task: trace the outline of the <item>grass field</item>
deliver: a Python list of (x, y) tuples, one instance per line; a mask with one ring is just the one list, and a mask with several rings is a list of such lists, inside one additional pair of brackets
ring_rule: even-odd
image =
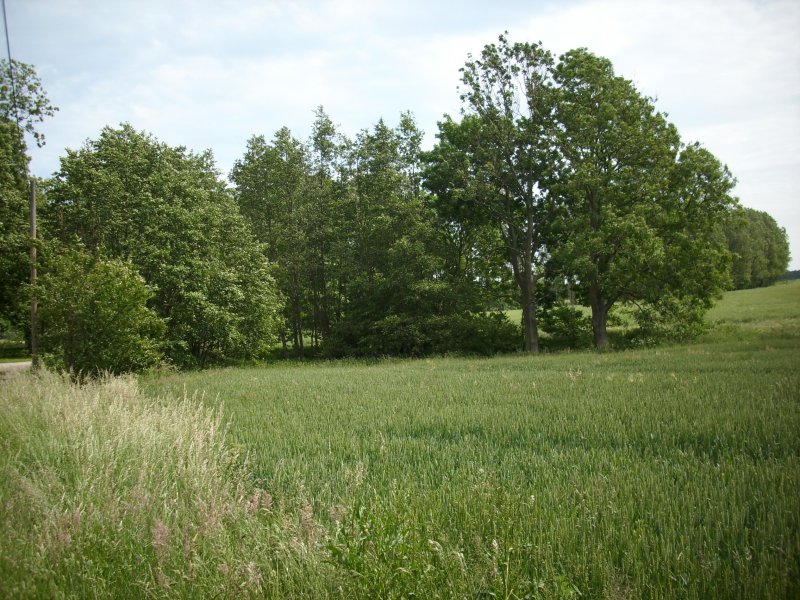
[(717, 326), (695, 344), (602, 354), (583, 352), (484, 359), (448, 358), (278, 365), (151, 376), (139, 384), (108, 382), (77, 390), (52, 378), (45, 382), (22, 378), (0, 383), (0, 503), (4, 516), (0, 532), (0, 595), (14, 597), (73, 595), (183, 597), (436, 598), (794, 598), (800, 596), (800, 281), (761, 290), (729, 293), (709, 317)]

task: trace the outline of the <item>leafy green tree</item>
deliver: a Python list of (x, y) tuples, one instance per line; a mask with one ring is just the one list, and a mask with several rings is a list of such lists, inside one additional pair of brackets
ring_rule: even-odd
[(435, 211), (436, 229), (440, 234), (442, 251), (450, 277), (472, 282), (472, 291), (478, 295), (477, 302), (484, 308), (498, 310), (518, 305), (518, 287), (513, 280), (513, 273), (508, 263), (502, 232), (496, 225), (483, 200), (493, 193), (486, 178), (480, 177), (472, 142), (479, 137), (480, 119), (472, 115), (464, 117), (459, 124), (447, 116), (439, 125), (438, 142), (432, 151), (423, 153), (425, 167), (423, 173), (426, 188), (434, 193), (429, 200)]
[(734, 289), (740, 289), (767, 286), (772, 284), (786, 272), (790, 258), (788, 241), (785, 230), (779, 226), (773, 218), (765, 212), (743, 207), (723, 223), (722, 229), (728, 248), (732, 255), (731, 273)]
[(203, 364), (227, 358), (257, 357), (268, 351), (276, 338), (280, 301), (265, 250), (254, 238), (250, 228), (230, 194), (220, 182), (210, 153), (196, 154), (166, 145), (126, 124), (116, 129), (107, 126), (96, 140), (86, 142), (80, 150), (69, 150), (61, 162), (61, 169), (49, 185), (43, 215), (47, 229), (67, 244), (77, 238), (90, 251), (131, 262), (156, 292), (152, 302), (160, 317), (168, 321), (166, 350), (171, 359), (182, 365)]
[(510, 266), (518, 291), (523, 317), (524, 349), (529, 352), (539, 352), (537, 318), (536, 285), (542, 274), (547, 256), (546, 229), (549, 222), (549, 197), (544, 184), (547, 173), (552, 133), (551, 54), (535, 44), (511, 44), (501, 35), (498, 44), (486, 45), (478, 59), (469, 59), (462, 70), (462, 98), (467, 114), (459, 125), (448, 118), (439, 125), (439, 145), (428, 157), (427, 181), (430, 189), (441, 198), (439, 208), (449, 210), (449, 220), (459, 222), (464, 230), (480, 231), (479, 224), (491, 224), (502, 242), (506, 264)]
[(308, 213), (307, 250), (307, 266), (310, 291), (311, 317), (308, 322), (312, 341), (317, 348), (329, 336), (332, 324), (340, 320), (344, 303), (347, 257), (350, 250), (346, 243), (347, 231), (342, 219), (342, 211), (348, 200), (347, 186), (342, 175), (345, 161), (345, 150), (349, 141), (338, 132), (330, 117), (319, 106), (312, 128), (312, 134), (308, 144), (311, 174), (307, 182), (307, 194), (313, 208)]
[(346, 301), (341, 319), (335, 323), (327, 348), (331, 354), (380, 355), (421, 355), (446, 352), (488, 353), (514, 350), (517, 329), (503, 319), (484, 315), (473, 283), (452, 259), (451, 233), (438, 218), (428, 196), (421, 189), (422, 165), (420, 147), (421, 134), (410, 115), (403, 114), (397, 127), (391, 129), (382, 120), (370, 130), (362, 131), (351, 147), (344, 177), (349, 193), (341, 204), (344, 225), (341, 238), (351, 250), (346, 261), (345, 281)]
[(20, 146), (19, 131), (15, 124), (0, 119), (0, 320), (10, 325), (18, 323), (17, 307), (19, 287), (27, 280), (29, 266), (28, 253), (29, 245), (28, 204), (27, 196), (28, 180), (28, 158)]
[(161, 347), (165, 324), (147, 304), (153, 298), (154, 290), (146, 284), (133, 265), (125, 262), (94, 256), (79, 248), (59, 249), (49, 244), (44, 276), (39, 280), (35, 291), (39, 304), (39, 313), (42, 326), (41, 347), (46, 364), (57, 369), (64, 369), (80, 376), (90, 376), (105, 372), (118, 373), (142, 370), (157, 364), (162, 358)]
[(409, 283), (425, 277), (421, 272), (428, 257), (424, 237), (425, 209), (411, 174), (419, 172), (418, 146), (415, 146), (416, 127), (409, 117), (401, 121), (401, 126), (394, 130), (381, 120), (370, 130), (363, 130), (345, 150), (346, 156), (342, 171), (341, 225), (339, 243), (346, 248), (339, 275), (345, 301), (340, 319), (333, 325), (327, 351), (337, 354), (389, 354), (404, 353), (397, 347), (381, 346), (388, 338), (380, 322), (391, 316), (407, 323), (407, 306), (399, 306), (404, 301), (411, 302)]
[(35, 126), (58, 109), (51, 105), (34, 68), (30, 65), (14, 61), (0, 60), (0, 322), (17, 327), (20, 323), (18, 300), (20, 287), (28, 278), (29, 269), (28, 252), (30, 245), (28, 219), (28, 158), (23, 132), (28, 132), (40, 147), (44, 144), (44, 136)]
[(549, 186), (557, 200), (559, 210), (555, 222), (560, 238), (554, 239), (552, 251), (567, 273), (576, 278), (591, 309), (594, 343), (600, 349), (608, 347), (607, 320), (612, 306), (626, 301), (640, 304), (640, 324), (650, 326), (660, 322), (662, 331), (689, 332), (698, 324), (704, 310), (724, 287), (727, 267), (725, 250), (714, 238), (714, 223), (723, 218), (735, 203), (729, 194), (734, 180), (711, 154), (696, 145), (682, 146), (677, 131), (654, 107), (651, 100), (639, 94), (631, 82), (615, 75), (611, 62), (580, 48), (562, 55), (553, 73), (558, 93), (555, 116), (558, 123), (556, 142), (558, 154)]
[[(308, 193), (310, 170), (306, 147), (292, 136), (288, 128), (281, 128), (268, 145), (263, 135), (250, 138), (244, 158), (236, 162), (231, 174), (231, 181), (236, 184), (236, 195), (241, 212), (251, 222), (257, 238), (266, 245), (269, 258), (277, 267), (276, 278), (285, 298), (284, 315), (296, 353), (302, 357), (304, 350), (303, 324), (308, 308), (306, 295), (309, 287), (307, 266), (309, 223), (312, 209)], [(283, 341), (286, 348), (286, 336), (282, 334)]]
[(25, 63), (2, 59), (0, 63), (0, 120), (17, 124), (24, 131), (31, 135), (40, 148), (45, 144), (45, 136), (36, 129), (36, 124), (43, 122), (45, 118), (53, 116), (58, 108), (50, 104), (41, 82), (33, 66)]
[(285, 344), (291, 343), (296, 355), (303, 356), (305, 337), (331, 355), (423, 354), (465, 349), (479, 340), (492, 338), (485, 348), (496, 350), (507, 330), (491, 319), (481, 321), (475, 312), (464, 277), (455, 276), (447, 263), (444, 239), (421, 187), (420, 146), (422, 135), (410, 114), (401, 114), (399, 125), (390, 128), (383, 120), (351, 141), (338, 134), (330, 118), (319, 108), (309, 142), (303, 145), (282, 128), (269, 143), (261, 136), (252, 137), (243, 158), (237, 162), (230, 176), (241, 208), (278, 267), (278, 282), (286, 300), (284, 314), (289, 332)]

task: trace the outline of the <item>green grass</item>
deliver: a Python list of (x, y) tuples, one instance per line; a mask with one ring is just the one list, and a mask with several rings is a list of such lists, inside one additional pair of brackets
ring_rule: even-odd
[(758, 329), (771, 331), (777, 329), (795, 333), (800, 325), (800, 279), (791, 281), (780, 282), (770, 287), (730, 292), (709, 312), (709, 320), (714, 323), (742, 326), (749, 329)]
[(0, 546), (0, 598), (139, 598), (162, 597), (203, 598), (269, 594), (275, 597), (293, 597), (294, 584), (291, 575), (266, 581), (266, 577), (297, 561), (310, 544), (295, 518), (274, 506), (270, 495), (249, 485), (245, 464), (227, 442), (219, 413), (186, 396), (153, 400), (144, 396), (133, 378), (115, 378), (80, 386), (48, 373), (0, 382)]
[[(134, 400), (145, 407), (97, 421), (86, 415), (67, 436), (60, 424), (71, 405), (55, 407), (47, 383), (38, 395), (20, 388), (0, 408), (0, 441), (6, 472), (18, 473), (1, 487), (6, 526), (20, 542), (0, 541), (3, 596), (77, 594), (87, 588), (106, 598), (133, 592), (154, 596), (192, 597), (213, 590), (221, 597), (410, 598), (796, 598), (800, 590), (800, 281), (766, 289), (728, 294), (710, 316), (718, 326), (698, 343), (612, 353), (579, 352), (484, 359), (449, 358), (277, 365), (148, 376), (142, 383), (149, 397), (184, 400)], [(68, 559), (34, 550), (47, 530), (74, 511), (106, 514), (104, 497), (126, 497), (151, 488), (144, 524), (129, 515), (118, 533), (102, 518)], [(198, 461), (217, 473), (214, 487), (202, 483), (209, 474), (166, 467), (193, 447), (181, 430), (211, 431), (219, 410), (229, 433)], [(225, 521), (225, 537), (206, 542), (194, 516), (218, 486)], [(171, 531), (189, 531), (192, 544), (186, 553), (176, 537), (169, 560), (158, 557), (156, 518)], [(32, 453), (23, 449), (27, 439), (61, 439), (55, 450)], [(170, 433), (154, 446), (125, 432), (160, 428)], [(147, 485), (101, 490), (121, 472)], [(97, 495), (84, 495), (81, 473), (93, 472)], [(269, 494), (269, 510), (242, 510), (262, 494)], [(121, 538), (122, 552), (113, 548), (113, 535)], [(132, 448), (145, 443), (141, 461)], [(119, 577), (111, 568), (123, 564)]]

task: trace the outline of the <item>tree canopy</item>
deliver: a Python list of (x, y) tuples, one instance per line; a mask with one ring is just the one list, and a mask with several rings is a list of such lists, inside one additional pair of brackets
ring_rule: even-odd
[(556, 197), (558, 233), (553, 249), (564, 275), (575, 280), (592, 310), (593, 339), (598, 349), (608, 347), (607, 322), (609, 312), (615, 304), (625, 301), (637, 304), (640, 325), (651, 327), (655, 321), (676, 332), (688, 333), (726, 284), (727, 267), (725, 250), (714, 235), (715, 223), (731, 210), (736, 202), (729, 194), (734, 182), (729, 173), (710, 153), (697, 145), (684, 146), (675, 127), (654, 106), (652, 100), (639, 94), (631, 82), (615, 75), (611, 62), (579, 48), (561, 56), (553, 74), (557, 90), (555, 117), (557, 122), (556, 151), (551, 188)]
[(219, 181), (210, 153), (194, 154), (180, 147), (173, 148), (125, 124), (117, 128), (105, 128), (98, 139), (87, 141), (81, 149), (68, 151), (59, 171), (47, 187), (47, 201), (42, 211), (47, 231), (67, 245), (77, 240), (91, 252), (129, 261), (156, 291), (153, 304), (159, 316), (167, 321), (167, 355), (180, 364), (203, 364), (226, 357), (250, 357), (262, 355), (269, 350), (276, 335), (278, 294), (264, 248), (255, 239), (228, 191)]
[(147, 304), (152, 299), (154, 290), (148, 286), (132, 266), (119, 260), (111, 260), (87, 253), (79, 247), (57, 250), (51, 246), (45, 254), (47, 267), (34, 292), (41, 307), (39, 314), (42, 323), (41, 350), (49, 367), (68, 370), (77, 377), (142, 370), (157, 364), (162, 359), (161, 346), (165, 324)]
[[(170, 146), (128, 124), (104, 128), (97, 138), (65, 153), (58, 172), (44, 185), (41, 221), (48, 254), (43, 264), (46, 341), (62, 349), (66, 367), (92, 370), (76, 349), (67, 351), (69, 314), (81, 315), (80, 336), (101, 339), (113, 324), (101, 310), (94, 323), (84, 305), (117, 306), (149, 324), (140, 331), (131, 326), (125, 347), (140, 347), (148, 365), (162, 351), (178, 365), (205, 365), (219, 360), (264, 357), (280, 347), (285, 355), (372, 356), (458, 352), (539, 351), (544, 344), (608, 348), (613, 309), (623, 306), (639, 326), (635, 334), (646, 340), (691, 336), (701, 330), (704, 312), (731, 282), (737, 287), (767, 285), (783, 273), (789, 258), (785, 233), (766, 213), (737, 208), (730, 171), (700, 144), (684, 142), (675, 127), (632, 82), (616, 74), (610, 61), (581, 48), (556, 57), (537, 43), (511, 43), (504, 34), (475, 57), (469, 56), (461, 72), (461, 118), (443, 117), (433, 149), (422, 152), (423, 133), (408, 112), (393, 126), (382, 119), (349, 139), (319, 107), (308, 140), (299, 140), (284, 126), (270, 138), (254, 134), (224, 183), (209, 151), (198, 153)], [(28, 268), (27, 199), (28, 162), (23, 132), (44, 143), (35, 125), (55, 113), (33, 68), (21, 63), (5, 64), (0, 84), (0, 312), (4, 324), (20, 322), (19, 303)], [(107, 351), (98, 368), (142, 368), (143, 364)], [(98, 295), (82, 286), (69, 291), (69, 277), (95, 281)], [(505, 309), (521, 308), (521, 328), (505, 319)], [(590, 306), (591, 319), (574, 305)]]
[(27, 255), (30, 246), (28, 222), (28, 201), (29, 159), (23, 133), (29, 133), (40, 148), (45, 142), (44, 135), (35, 127), (46, 118), (52, 116), (58, 109), (51, 104), (33, 66), (16, 61), (0, 60), (0, 333), (8, 326), (20, 326), (22, 319), (19, 304), (21, 287), (28, 278), (29, 262)]
[(462, 99), (467, 113), (460, 125), (447, 118), (440, 124), (439, 145), (427, 156), (428, 166), (427, 176), (430, 189), (443, 199), (437, 206), (447, 219), (459, 221), (463, 229), (473, 229), (479, 224), (492, 226), (499, 235), (505, 260), (510, 267), (518, 290), (521, 308), (525, 351), (539, 351), (539, 341), (536, 311), (536, 286), (542, 275), (547, 252), (546, 236), (549, 222), (550, 196), (544, 183), (549, 166), (548, 155), (552, 150), (552, 88), (550, 80), (551, 54), (535, 44), (511, 44), (502, 35), (498, 44), (486, 45), (479, 59), (469, 59), (462, 70)]
[(43, 122), (48, 117), (52, 117), (59, 108), (52, 105), (33, 66), (19, 61), (2, 59), (0, 63), (0, 120), (17, 124), (24, 131), (31, 135), (39, 147), (43, 146), (45, 142), (45, 135), (36, 128), (36, 124)]
[(723, 223), (722, 231), (732, 256), (732, 281), (734, 289), (741, 289), (768, 286), (772, 284), (786, 272), (790, 257), (789, 246), (785, 230), (779, 226), (771, 216), (765, 212), (743, 207)]
[(410, 114), (402, 114), (395, 128), (380, 120), (373, 128), (362, 130), (353, 141), (341, 135), (323, 110), (319, 108), (310, 141), (306, 145), (293, 137), (288, 129), (280, 129), (269, 143), (264, 136), (251, 137), (244, 157), (236, 163), (231, 175), (239, 205), (278, 267), (277, 279), (285, 297), (284, 351), (302, 356), (307, 352), (305, 337), (310, 337), (312, 350), (334, 355), (416, 355), (481, 347), (478, 328), (493, 339), (482, 351), (514, 348), (499, 341), (504, 335), (513, 336), (513, 328), (483, 317), (483, 309), (466, 278), (449, 267), (449, 239), (421, 186), (420, 143), (422, 136)]
[(486, 45), (479, 60), (468, 60), (463, 70), (465, 116), (459, 124), (448, 117), (439, 126), (439, 144), (429, 155), (428, 186), (442, 201), (437, 205), (464, 228), (491, 225), (500, 236), (520, 291), (526, 350), (538, 351), (536, 289), (568, 284), (572, 293), (591, 307), (594, 343), (599, 349), (609, 346), (607, 324), (611, 308), (622, 302), (634, 303), (642, 327), (657, 323), (665, 331), (682, 335), (696, 327), (704, 311), (724, 287), (727, 273), (726, 252), (714, 234), (714, 224), (734, 206), (731, 176), (710, 153), (696, 145), (683, 145), (677, 131), (629, 81), (615, 75), (611, 62), (582, 49), (570, 51), (556, 61), (536, 44), (512, 44), (502, 35), (497, 44)]

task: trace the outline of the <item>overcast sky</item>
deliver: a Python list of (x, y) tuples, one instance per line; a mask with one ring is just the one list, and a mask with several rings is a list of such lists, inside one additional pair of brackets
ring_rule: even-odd
[(411, 110), (431, 146), (438, 121), (444, 113), (458, 115), (458, 70), (466, 59), (507, 29), (511, 41), (540, 41), (555, 54), (580, 46), (612, 59), (618, 74), (634, 81), (641, 93), (657, 98), (657, 108), (668, 113), (686, 141), (700, 141), (731, 169), (739, 182), (735, 191), (743, 205), (769, 212), (789, 234), (792, 251), (791, 269), (800, 269), (800, 2), (796, 0), (619, 0), (529, 1), (343, 0), (303, 1), (109, 0), (6, 0), (13, 58), (34, 65), (59, 113), (40, 127), (47, 137), (45, 148), (31, 147), (33, 173), (46, 177), (58, 169), (58, 157), (97, 135), (103, 126), (128, 122), (168, 143), (198, 150), (213, 149), (219, 169), (226, 174), (253, 134), (273, 135), (281, 126), (288, 126), (298, 138), (308, 137), (315, 107), (321, 105), (348, 136), (373, 125), (381, 117), (395, 124), (401, 111)]

